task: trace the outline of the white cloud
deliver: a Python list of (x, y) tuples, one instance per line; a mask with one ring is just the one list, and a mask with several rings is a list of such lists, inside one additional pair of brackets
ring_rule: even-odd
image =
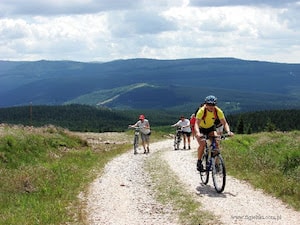
[[(163, 0), (154, 1), (140, 0), (93, 1), (77, 0), (59, 1), (51, 0), (39, 1), (29, 0), (22, 4), (15, 0), (2, 0), (0, 4), (0, 13), (5, 16), (0, 17), (0, 60), (17, 60), (64, 59), (80, 61), (108, 61), (123, 58), (136, 58), (140, 57), (165, 59), (207, 57), (233, 57), (247, 59), (286, 62), (299, 62), (300, 54), (299, 4), (294, 1), (230, 1), (230, 5), (226, 5), (226, 1), (213, 1)], [(210, 7), (212, 1), (219, 7)]]

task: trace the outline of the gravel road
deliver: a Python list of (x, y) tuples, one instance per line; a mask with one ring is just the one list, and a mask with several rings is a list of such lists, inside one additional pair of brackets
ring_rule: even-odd
[(150, 176), (145, 169), (145, 162), (156, 154), (166, 161), (174, 173), (179, 177), (187, 192), (190, 192), (199, 203), (203, 209), (210, 211), (224, 224), (255, 224), (264, 225), (275, 224), (298, 225), (300, 220), (300, 212), (295, 211), (288, 207), (280, 201), (272, 197), (265, 195), (262, 191), (253, 189), (250, 185), (243, 181), (227, 176), (227, 182), (223, 194), (217, 194), (211, 182), (205, 186), (201, 185), (200, 178), (195, 166), (196, 160), (196, 141), (192, 140), (192, 150), (181, 150), (175, 151), (172, 149), (173, 139), (163, 141), (151, 144), (150, 149), (150, 154), (146, 155), (142, 154), (143, 150), (139, 150), (141, 154), (135, 155), (131, 152), (125, 153), (109, 162), (104, 169), (104, 173), (100, 176), (91, 184), (87, 194), (87, 204), (88, 220), (90, 225), (116, 224), (121, 225), (136, 225), (181, 224), (176, 211), (170, 206), (165, 206), (156, 201), (154, 194), (151, 189), (152, 184)]

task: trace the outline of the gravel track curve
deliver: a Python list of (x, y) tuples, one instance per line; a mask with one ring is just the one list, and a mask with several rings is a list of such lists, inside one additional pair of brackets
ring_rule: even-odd
[(300, 213), (288, 207), (279, 200), (265, 194), (261, 191), (253, 188), (246, 182), (227, 176), (226, 186), (224, 192), (220, 194), (216, 193), (211, 181), (205, 186), (201, 185), (199, 173), (196, 170), (196, 149), (197, 145), (195, 140), (192, 141), (192, 150), (180, 150), (176, 151), (172, 150), (173, 140), (168, 138), (168, 140), (152, 143), (150, 147), (150, 155), (143, 155), (140, 149), (140, 154), (134, 155), (131, 151), (117, 157), (107, 164), (102, 175), (97, 178), (90, 186), (86, 199), (87, 205), (88, 221), (90, 225), (116, 224), (120, 225), (165, 224), (175, 225), (180, 224), (177, 213), (171, 206), (165, 206), (155, 200), (155, 196), (151, 188), (152, 184), (150, 176), (145, 168), (145, 161), (151, 159), (152, 155), (159, 154), (162, 159), (166, 161), (174, 173), (179, 177), (187, 192), (190, 192), (204, 209), (213, 212), (216, 217), (224, 224), (252, 224), (267, 225), (272, 224), (276, 224), (298, 225), (300, 220)]

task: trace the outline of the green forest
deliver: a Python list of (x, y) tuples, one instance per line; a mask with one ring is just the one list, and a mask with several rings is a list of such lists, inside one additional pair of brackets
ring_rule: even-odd
[[(128, 124), (134, 124), (138, 119), (139, 114), (144, 114), (148, 118), (153, 129), (172, 129), (169, 125), (173, 124), (177, 122), (182, 112), (162, 110), (112, 110), (108, 108), (102, 108), (85, 105), (73, 104), (60, 106), (34, 105), (4, 108), (0, 108), (0, 123), (13, 124), (28, 126), (37, 126), (53, 125), (65, 128), (72, 131), (89, 132), (127, 131)], [(234, 132), (241, 134), (247, 134), (265, 131), (283, 131), (300, 130), (300, 109), (285, 110), (269, 110), (243, 113), (239, 114), (225, 114), (229, 124)], [(189, 114), (185, 113), (185, 117), (188, 119), (193, 112)]]

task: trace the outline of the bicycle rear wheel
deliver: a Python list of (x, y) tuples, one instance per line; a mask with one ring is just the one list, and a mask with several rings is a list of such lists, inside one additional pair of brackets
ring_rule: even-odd
[(209, 180), (209, 164), (208, 157), (207, 153), (204, 153), (202, 157), (202, 164), (204, 171), (200, 171), (200, 174), (201, 180), (203, 184), (207, 184)]
[(223, 192), (225, 187), (226, 181), (226, 170), (223, 158), (222, 157), (219, 153), (217, 156), (213, 157), (212, 168), (212, 174), (214, 186), (216, 191), (219, 193)]

